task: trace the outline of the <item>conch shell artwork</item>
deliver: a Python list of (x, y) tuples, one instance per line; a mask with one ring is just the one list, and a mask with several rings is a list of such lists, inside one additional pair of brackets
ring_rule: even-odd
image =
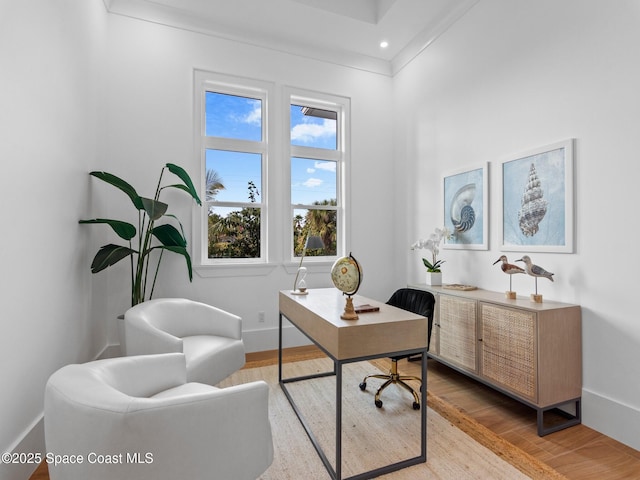
[(465, 232), (472, 228), (475, 222), (476, 215), (472, 205), (476, 192), (476, 184), (467, 184), (460, 188), (453, 197), (450, 210), (450, 216), (454, 229), (458, 232)]
[(521, 208), (518, 213), (519, 225), (522, 232), (525, 236), (530, 237), (536, 234), (539, 229), (539, 224), (544, 217), (547, 211), (547, 206), (548, 202), (544, 199), (541, 183), (537, 175), (535, 165), (532, 163), (529, 171), (528, 182), (522, 195)]

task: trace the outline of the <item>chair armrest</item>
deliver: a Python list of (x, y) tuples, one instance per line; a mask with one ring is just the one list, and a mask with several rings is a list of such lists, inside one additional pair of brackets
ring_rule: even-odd
[(154, 452), (154, 468), (159, 468), (168, 478), (203, 478), (211, 473), (214, 464), (217, 478), (255, 479), (271, 464), (273, 457), (272, 433), (268, 413), (268, 403), (269, 387), (264, 381), (258, 381), (220, 389), (213, 388), (210, 392), (158, 399), (137, 399), (130, 407), (127, 423), (132, 434), (127, 436), (127, 448), (137, 451)]
[[(134, 349), (131, 354), (150, 353), (160, 353), (159, 348), (165, 348), (160, 351), (178, 351), (176, 342), (169, 337), (182, 338), (189, 336), (208, 335), (219, 336), (241, 340), (242, 328), (241, 317), (204, 303), (181, 298), (162, 298), (147, 301), (130, 308), (125, 314), (125, 326), (127, 349), (129, 355), (129, 325), (135, 322), (142, 331), (150, 332), (150, 327), (155, 327), (154, 345), (142, 350)], [(157, 334), (158, 331), (165, 332), (171, 336)], [(170, 346), (175, 350), (166, 350)], [(142, 323), (148, 323), (144, 327)]]
[[(79, 408), (83, 406), (118, 413), (126, 412), (131, 402), (130, 397), (146, 397), (154, 395), (159, 392), (185, 384), (187, 375), (185, 356), (181, 353), (171, 353), (167, 354), (122, 357), (99, 360), (82, 364), (73, 364), (63, 367), (50, 376), (45, 389), (45, 411), (49, 402), (53, 407), (53, 411), (58, 411), (58, 417), (65, 408), (56, 409), (60, 403), (72, 403)], [(72, 423), (72, 417), (64, 420)]]
[(125, 337), (126, 355), (141, 355), (176, 352), (183, 353), (183, 344), (182, 339), (158, 328), (144, 318), (139, 316), (125, 313)]
[(180, 336), (205, 335), (209, 335), (220, 336), (240, 340), (242, 333), (242, 321), (240, 317), (213, 306), (201, 303), (193, 302), (189, 306), (189, 311), (183, 315), (183, 323), (179, 328), (181, 329)]

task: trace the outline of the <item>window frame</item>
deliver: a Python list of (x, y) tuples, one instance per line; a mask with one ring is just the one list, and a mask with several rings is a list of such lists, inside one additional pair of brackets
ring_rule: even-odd
[[(201, 268), (237, 265), (266, 265), (269, 261), (269, 239), (267, 233), (269, 187), (267, 183), (267, 170), (269, 166), (269, 130), (268, 126), (270, 118), (269, 98), (273, 95), (273, 87), (270, 83), (199, 70), (194, 70), (194, 113), (195, 151), (199, 160), (199, 189), (203, 196), (203, 208), (199, 209), (194, 221), (193, 252), (194, 266), (200, 274)], [(206, 150), (220, 150), (244, 153), (252, 153), (261, 155), (261, 179), (259, 203), (226, 201), (207, 202), (204, 193), (206, 186)], [(208, 258), (208, 207), (211, 203), (219, 207), (260, 208), (260, 258)], [(206, 95), (207, 91), (224, 94), (259, 99), (262, 105), (261, 140), (257, 141), (206, 135)]]
[[(283, 102), (283, 109), (285, 113), (284, 146), (284, 155), (286, 159), (287, 201), (289, 215), (284, 235), (286, 239), (284, 257), (290, 263), (295, 265), (299, 263), (300, 256), (295, 256), (293, 228), (294, 211), (300, 209), (310, 209), (327, 210), (327, 206), (316, 206), (304, 204), (293, 204), (291, 196), (291, 158), (304, 158), (336, 162), (336, 200), (337, 224), (336, 255), (326, 256), (315, 256), (305, 257), (305, 265), (309, 267), (315, 265), (332, 265), (336, 259), (345, 255), (349, 244), (349, 233), (346, 227), (349, 223), (347, 218), (349, 214), (347, 185), (350, 171), (350, 100), (345, 97), (317, 92), (288, 86), (284, 89)], [(301, 105), (336, 112), (336, 150), (298, 145), (291, 144), (291, 105)]]
[[(277, 266), (282, 266), (287, 273), (295, 273), (301, 258), (294, 256), (293, 235), (293, 212), (297, 207), (291, 204), (291, 156), (327, 160), (326, 152), (331, 152), (336, 162), (336, 190), (338, 233), (336, 244), (337, 256), (305, 257), (305, 264), (311, 272), (328, 272), (335, 259), (345, 255), (348, 250), (350, 236), (347, 227), (349, 223), (349, 192), (347, 188), (350, 170), (350, 98), (281, 85), (271, 82), (203, 70), (194, 69), (193, 92), (194, 101), (193, 122), (194, 152), (199, 170), (196, 185), (202, 193), (206, 187), (206, 150), (210, 148), (243, 152), (260, 153), (262, 158), (260, 201), (261, 215), (261, 258), (208, 258), (208, 212), (207, 203), (201, 208), (194, 208), (192, 230), (192, 256), (193, 268), (200, 277), (258, 276), (270, 274)], [(238, 139), (205, 136), (205, 99), (207, 90), (233, 95), (260, 98), (263, 103), (262, 128), (262, 141), (257, 151), (251, 149), (256, 142)], [(291, 128), (290, 109), (293, 99), (308, 106), (337, 111), (337, 150), (291, 145)], [(222, 202), (215, 202), (220, 206), (229, 206)], [(249, 202), (244, 206), (257, 206)], [(236, 206), (239, 202), (228, 202)]]

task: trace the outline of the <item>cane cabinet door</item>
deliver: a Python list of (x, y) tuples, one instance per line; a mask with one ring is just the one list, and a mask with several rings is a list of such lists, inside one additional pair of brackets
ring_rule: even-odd
[(477, 373), (477, 301), (451, 295), (441, 294), (437, 297), (439, 301), (439, 314), (437, 326), (438, 332), (438, 353), (443, 359), (471, 372)]
[(537, 374), (536, 370), (537, 360), (536, 354), (537, 350), (536, 313), (480, 302), (481, 314), (479, 346), (480, 366), (480, 375), (491, 382), (509, 390), (533, 402), (537, 402)]

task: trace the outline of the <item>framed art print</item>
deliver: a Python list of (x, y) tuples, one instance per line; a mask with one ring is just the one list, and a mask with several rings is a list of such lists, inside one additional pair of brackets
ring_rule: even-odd
[(572, 139), (532, 150), (514, 159), (503, 162), (501, 167), (502, 183), (502, 194), (501, 249), (507, 251), (546, 252), (556, 252), (573, 253), (573, 241), (573, 143), (575, 142)]
[(456, 249), (488, 250), (488, 162), (476, 168), (455, 172), (445, 175), (443, 180), (444, 210), (444, 224), (451, 234), (450, 238), (445, 241), (443, 248)]

